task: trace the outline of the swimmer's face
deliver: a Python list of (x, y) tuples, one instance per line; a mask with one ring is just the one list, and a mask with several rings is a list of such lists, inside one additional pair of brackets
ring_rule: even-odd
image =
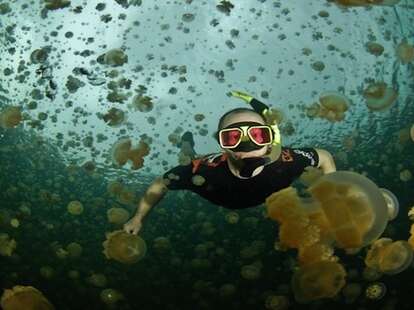
[[(256, 122), (265, 125), (265, 123), (261, 117), (257, 113), (249, 112), (239, 112), (237, 113), (233, 113), (225, 117), (222, 124), (222, 129), (232, 124), (240, 122)], [(234, 159), (239, 159), (255, 157), (260, 157), (264, 156), (267, 152), (269, 146), (263, 146), (262, 148), (248, 152), (235, 152), (230, 149), (222, 149), (227, 153)]]

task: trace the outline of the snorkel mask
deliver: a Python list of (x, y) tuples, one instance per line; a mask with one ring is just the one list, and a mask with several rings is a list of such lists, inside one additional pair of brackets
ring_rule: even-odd
[[(276, 122), (264, 124), (254, 122), (238, 122), (230, 125), (219, 130), (218, 135), (218, 141), (223, 149), (229, 149), (234, 152), (248, 152), (260, 149), (266, 145), (270, 145), (269, 150), (263, 157), (257, 157), (245, 158), (235, 164), (239, 167), (240, 175), (244, 177), (251, 177), (254, 170), (261, 166), (269, 164), (278, 159), (281, 153), (281, 141), (279, 129)], [(258, 114), (262, 115), (264, 119), (268, 119), (270, 111), (269, 107), (265, 104), (244, 93), (233, 91), (231, 95), (242, 99), (248, 103)]]

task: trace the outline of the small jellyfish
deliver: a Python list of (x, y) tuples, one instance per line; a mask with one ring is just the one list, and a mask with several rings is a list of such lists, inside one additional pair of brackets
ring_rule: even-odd
[(410, 136), (412, 141), (414, 142), (414, 123), (411, 127), (410, 132)]
[(205, 178), (203, 176), (199, 175), (194, 175), (192, 178), (192, 183), (197, 186), (202, 186), (205, 182)]
[(327, 92), (320, 95), (319, 100), (321, 107), (319, 112), (319, 116), (328, 120), (332, 122), (337, 122), (342, 121), (345, 117), (345, 113), (348, 109), (350, 104), (349, 99), (342, 94), (337, 92)]
[(378, 56), (382, 55), (383, 51), (384, 51), (384, 47), (380, 44), (375, 42), (369, 42), (366, 44), (366, 48), (369, 53), (373, 55)]
[(107, 279), (105, 275), (100, 273), (94, 273), (86, 279), (87, 282), (96, 287), (105, 287), (107, 284)]
[(154, 105), (152, 101), (152, 98), (147, 96), (136, 95), (133, 99), (131, 104), (133, 108), (140, 111), (141, 112), (145, 112), (143, 113), (149, 112), (152, 110)]
[(10, 238), (8, 234), (6, 233), (0, 233), (0, 256), (11, 256), (16, 248), (17, 244), (15, 240)]
[(412, 173), (407, 169), (405, 169), (400, 172), (400, 180), (404, 182), (407, 182), (411, 180), (412, 178)]
[(404, 40), (397, 46), (396, 50), (396, 54), (397, 58), (401, 61), (402, 64), (406, 64), (410, 63), (414, 61), (414, 46), (410, 44), (405, 40)]
[(164, 253), (169, 251), (171, 248), (171, 244), (169, 239), (165, 237), (158, 237), (154, 239), (153, 248), (156, 252), (160, 253)]
[(4, 128), (5, 129), (13, 128), (19, 125), (23, 118), (21, 113), (21, 109), (19, 107), (15, 106), (9, 106), (5, 108), (0, 112), (0, 127)]
[(387, 291), (387, 289), (384, 283), (380, 282), (376, 282), (371, 284), (366, 288), (365, 293), (366, 298), (372, 300), (378, 300), (382, 299), (385, 295)]
[(130, 216), (129, 212), (126, 209), (122, 208), (112, 208), (108, 210), (107, 213), (108, 222), (117, 225), (121, 225), (127, 222)]
[(84, 210), (82, 203), (79, 201), (75, 200), (70, 202), (67, 207), (68, 212), (72, 215), (79, 215), (83, 213), (83, 208)]
[(304, 303), (324, 298), (331, 298), (338, 294), (338, 293), (346, 284), (345, 280), (346, 272), (342, 265), (336, 262), (322, 261), (309, 265), (303, 266), (296, 271), (292, 279), (292, 286), (296, 301)]
[(3, 294), (1, 298), (0, 304), (3, 310), (54, 310), (54, 307), (46, 298), (40, 291), (33, 287), (29, 286), (15, 286), (11, 289), (6, 289)]
[(232, 211), (228, 213), (225, 216), (226, 221), (231, 224), (235, 224), (239, 222), (239, 214), (236, 212)]
[(117, 66), (121, 66), (128, 62), (128, 57), (124, 52), (123, 50), (118, 48), (119, 49), (113, 49), (105, 53), (104, 58), (104, 63), (111, 66), (115, 67)]
[(70, 6), (71, 2), (70, 0), (45, 0), (45, 8), (49, 10), (55, 10), (64, 8)]
[(381, 111), (386, 109), (390, 107), (395, 103), (399, 93), (392, 88), (387, 86), (387, 84), (383, 82), (377, 82), (371, 84), (364, 90), (363, 94), (367, 107), (372, 111)]
[(82, 246), (79, 244), (75, 242), (72, 242), (67, 245), (66, 250), (68, 252), (68, 256), (72, 258), (77, 258), (81, 256), (83, 251)]
[(241, 271), (241, 277), (247, 280), (257, 280), (261, 275), (261, 264), (256, 263), (252, 263), (254, 264), (246, 265), (242, 266)]
[(285, 310), (289, 308), (289, 300), (286, 296), (280, 295), (271, 295), (267, 297), (265, 301), (265, 308), (271, 310)]
[(102, 116), (102, 118), (108, 125), (112, 127), (116, 127), (122, 124), (126, 120), (126, 116), (125, 112), (119, 109), (115, 108), (111, 108), (107, 113)]
[(116, 290), (107, 288), (107, 289), (102, 290), (100, 294), (101, 300), (107, 305), (113, 305), (115, 304), (124, 298), (123, 294)]
[(118, 230), (111, 233), (107, 233), (106, 239), (103, 243), (104, 250), (103, 252), (107, 259), (113, 259), (125, 264), (132, 264), (137, 262), (142, 259), (145, 255), (147, 249), (145, 241), (140, 237), (136, 235), (129, 234), (122, 230)]
[(393, 193), (386, 189), (382, 188), (380, 188), (385, 199), (387, 204), (388, 213), (388, 217), (389, 221), (390, 221), (396, 218), (399, 212), (399, 203), (397, 198)]

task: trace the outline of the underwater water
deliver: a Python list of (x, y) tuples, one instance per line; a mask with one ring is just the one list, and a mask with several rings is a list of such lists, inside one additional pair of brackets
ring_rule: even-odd
[[(367, 271), (365, 259), (369, 254), (369, 245), (353, 253), (336, 247), (335, 255), (347, 276), (331, 279), (338, 288), (334, 295), (304, 301), (299, 298), (291, 277), (303, 271), (296, 248), (281, 246), (280, 223), (269, 218), (266, 204), (242, 210), (231, 210), (215, 205), (189, 191), (171, 191), (146, 217), (139, 235), (146, 245), (126, 247), (131, 255), (144, 255), (130, 264), (108, 257), (110, 233), (122, 229), (125, 222), (135, 213), (138, 203), (153, 180), (175, 166), (189, 162), (189, 156), (182, 149), (181, 137), (187, 130), (193, 133), (196, 153), (205, 154), (221, 151), (214, 136), (220, 116), (231, 109), (248, 105), (229, 94), (234, 90), (245, 92), (269, 105), (276, 115), (284, 146), (322, 148), (332, 153), (338, 170), (355, 171), (395, 194), (399, 202), (399, 215), (388, 223), (381, 237), (396, 240), (409, 240), (411, 223), (408, 213), (414, 205), (414, 2), (410, 0), (291, 0), (287, 1), (261, 0), (220, 1), (168, 0), (38, 0), (34, 1), (0, 1), (0, 275), (1, 293), (16, 286), (32, 286), (44, 295), (41, 307), (6, 306), (5, 294), (0, 305), (5, 309), (56, 309), (407, 309), (413, 309), (414, 271), (411, 261), (400, 273)], [(310, 286), (306, 290), (318, 297), (320, 287)], [(318, 282), (314, 274), (308, 282)]]

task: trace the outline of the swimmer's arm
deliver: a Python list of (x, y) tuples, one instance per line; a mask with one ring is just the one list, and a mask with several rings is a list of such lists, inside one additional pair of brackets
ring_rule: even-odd
[(327, 151), (323, 149), (315, 149), (318, 155), (319, 159), (318, 168), (319, 168), (326, 174), (337, 171), (336, 170), (336, 166), (332, 155)]
[(136, 214), (134, 218), (141, 221), (145, 217), (152, 207), (156, 205), (165, 195), (168, 190), (163, 180), (163, 178), (159, 177), (149, 186), (146, 192), (139, 202)]

